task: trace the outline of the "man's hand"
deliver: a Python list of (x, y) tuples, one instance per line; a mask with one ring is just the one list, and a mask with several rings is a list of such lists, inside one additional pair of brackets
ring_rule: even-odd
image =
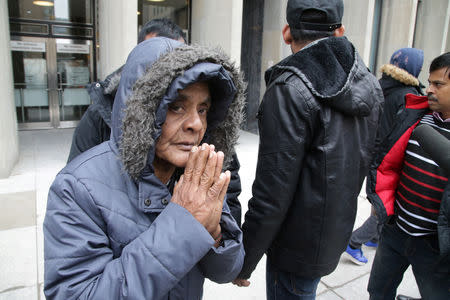
[(208, 231), (215, 240), (220, 234), (220, 227), (219, 223), (222, 212), (223, 201), (230, 181), (230, 172), (221, 173), (223, 164), (224, 154), (221, 152), (215, 153), (213, 145), (203, 144), (200, 148), (196, 147), (192, 147), (184, 173), (175, 187), (172, 199), (171, 201), (187, 209)]
[(238, 286), (241, 287), (248, 287), (250, 285), (250, 281), (246, 279), (238, 278), (237, 278), (231, 282), (233, 283), (233, 284)]

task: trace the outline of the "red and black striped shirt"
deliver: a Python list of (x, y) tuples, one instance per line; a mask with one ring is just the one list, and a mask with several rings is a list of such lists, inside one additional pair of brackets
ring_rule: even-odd
[[(439, 212), (440, 204), (443, 192), (448, 180), (443, 170), (425, 153), (416, 140), (414, 130), (408, 142), (406, 150), (404, 164), (397, 190), (396, 198), (397, 224), (402, 230), (411, 235), (416, 236), (420, 236), (437, 233), (437, 219)], [(450, 139), (450, 123), (441, 121), (437, 119), (431, 114), (427, 114), (421, 119), (420, 123), (430, 125), (443, 135)]]

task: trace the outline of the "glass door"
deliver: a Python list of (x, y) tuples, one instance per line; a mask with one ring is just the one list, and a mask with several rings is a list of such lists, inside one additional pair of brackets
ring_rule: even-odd
[(75, 127), (76, 121), (80, 120), (90, 103), (90, 99), (85, 86), (92, 81), (92, 75), (93, 71), (92, 67), (92, 41), (83, 40), (56, 39), (56, 53), (58, 102), (59, 117), (60, 127)]
[(45, 128), (51, 127), (49, 97), (49, 69), (52, 67), (48, 65), (49, 50), (47, 39), (43, 38), (32, 38), (23, 37), (19, 38), (12, 38), (11, 42), (12, 60), (14, 79), (14, 90), (16, 111), (19, 127), (24, 128), (24, 124), (35, 124), (36, 127)]
[(93, 69), (92, 60), (92, 42), (88, 40), (78, 40), (30, 37), (18, 37), (12, 36), (11, 45), (14, 79), (14, 87), (16, 110), (19, 125), (19, 129), (27, 129), (69, 127), (74, 127), (91, 102), (84, 86), (91, 81)]

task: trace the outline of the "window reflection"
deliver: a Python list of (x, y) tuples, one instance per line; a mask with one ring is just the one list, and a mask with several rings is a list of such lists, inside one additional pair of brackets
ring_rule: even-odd
[(53, 4), (50, 6), (38, 5), (39, 3), (34, 0), (8, 0), (9, 17), (16, 18), (35, 20), (53, 21), (72, 22), (87, 24), (93, 24), (93, 0), (53, 0), (45, 1)]
[(186, 36), (188, 41), (190, 40), (189, 33), (189, 9), (190, 1), (186, 0), (166, 0), (160, 1), (138, 0), (138, 32), (144, 24), (153, 19), (158, 18), (167, 18), (171, 20), (177, 24), (184, 32)]

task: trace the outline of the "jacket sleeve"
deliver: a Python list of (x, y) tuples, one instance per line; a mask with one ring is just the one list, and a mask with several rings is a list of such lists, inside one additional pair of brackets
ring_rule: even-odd
[(109, 140), (109, 136), (105, 138), (103, 137), (105, 133), (106, 127), (108, 127), (97, 110), (96, 109), (96, 105), (92, 103), (84, 114), (74, 132), (68, 160), (68, 163), (81, 153), (101, 143), (106, 140)]
[(227, 203), (229, 207), (231, 214), (236, 221), (239, 227), (241, 226), (241, 205), (238, 198), (241, 192), (241, 183), (239, 174), (240, 164), (236, 153), (233, 153), (232, 160), (229, 169), (231, 173), (231, 178), (230, 183), (227, 190)]
[(295, 194), (305, 152), (309, 145), (311, 134), (311, 121), (310, 110), (307, 105), (308, 100), (303, 95), (307, 91), (301, 86), (297, 87), (289, 83), (276, 83), (268, 87), (261, 104), (259, 114), (259, 127), (260, 141), (256, 174), (252, 189), (253, 196), (249, 201), (249, 208), (245, 216), (245, 221), (243, 225), (245, 256), (244, 265), (238, 278), (249, 278), (261, 258), (273, 242), (284, 220)]
[[(214, 240), (202, 225), (186, 210), (177, 204), (171, 203), (165, 208), (150, 226), (133, 240), (124, 246), (120, 256), (115, 258), (109, 242), (114, 238), (108, 235), (108, 224), (104, 224), (99, 208), (94, 202), (89, 192), (80, 180), (69, 174), (59, 174), (50, 190), (44, 225), (44, 245), (45, 267), (44, 292), (48, 299), (161, 299), (188, 273), (213, 246)], [(123, 219), (127, 217), (124, 211)]]
[(447, 271), (450, 264), (450, 180), (444, 189), (443, 196), (441, 200), (440, 210), (437, 221), (437, 225), (439, 244), (439, 248), (441, 256), (447, 263)]
[(218, 283), (224, 283), (229, 282), (235, 279), (241, 270), (244, 258), (244, 248), (242, 242), (242, 232), (233, 217), (231, 215), (229, 209), (225, 201), (220, 222), (221, 227), (223, 244), (217, 248), (213, 247), (211, 249), (205, 257), (201, 260), (199, 265), (205, 277)]
[(388, 95), (385, 95), (385, 99), (383, 107), (383, 113), (380, 119), (380, 126), (381, 132), (379, 131), (381, 137), (385, 137), (392, 129), (398, 113), (402, 109), (404, 109), (405, 105), (405, 101), (404, 94), (400, 92), (394, 92)]

